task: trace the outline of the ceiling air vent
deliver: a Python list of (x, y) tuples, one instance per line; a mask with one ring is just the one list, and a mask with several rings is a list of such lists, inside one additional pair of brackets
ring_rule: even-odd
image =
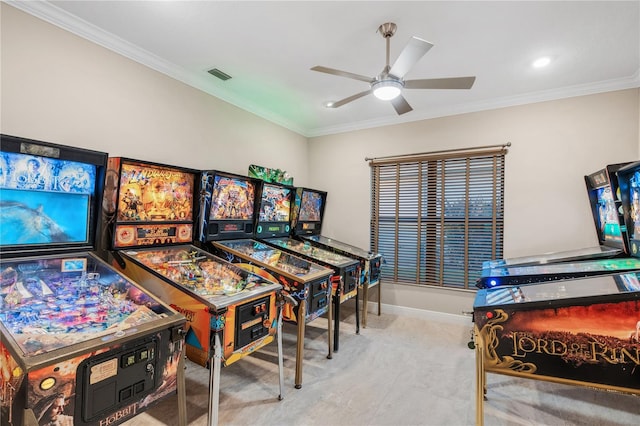
[(209, 70), (208, 73), (224, 81), (228, 80), (228, 79), (232, 78), (231, 76), (223, 72), (216, 68)]

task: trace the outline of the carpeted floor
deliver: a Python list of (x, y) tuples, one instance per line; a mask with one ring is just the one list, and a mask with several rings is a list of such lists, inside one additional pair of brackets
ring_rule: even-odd
[[(219, 425), (332, 425), (437, 425), (450, 426), (475, 424), (475, 352), (467, 348), (471, 327), (471, 318), (434, 313), (421, 318), (385, 314), (368, 316), (368, 327), (356, 335), (353, 305), (348, 302), (343, 305), (339, 352), (327, 360), (326, 319), (316, 320), (307, 325), (302, 389), (294, 389), (296, 327), (285, 324), (283, 335), (285, 385), (283, 401), (278, 401), (277, 347), (274, 343), (222, 370), (219, 412)], [(485, 425), (640, 425), (640, 397), (585, 388), (492, 374), (488, 374), (488, 400), (484, 403)], [(186, 387), (188, 420), (190, 425), (207, 425), (209, 370), (187, 361)], [(177, 397), (171, 397), (127, 422), (128, 426), (177, 424)]]

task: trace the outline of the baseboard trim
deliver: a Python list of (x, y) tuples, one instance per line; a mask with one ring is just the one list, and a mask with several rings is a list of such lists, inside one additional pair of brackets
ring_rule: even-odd
[[(382, 313), (431, 320), (450, 323), (470, 325), (472, 321), (470, 315), (454, 314), (420, 309), (402, 306), (386, 304), (382, 303), (381, 306)], [(368, 315), (376, 315), (378, 307), (376, 302), (369, 302), (368, 307)]]

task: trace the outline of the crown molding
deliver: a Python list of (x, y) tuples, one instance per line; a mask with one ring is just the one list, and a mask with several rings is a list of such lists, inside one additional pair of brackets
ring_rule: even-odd
[(446, 108), (440, 108), (418, 112), (410, 117), (389, 117), (352, 123), (329, 127), (310, 129), (307, 133), (308, 138), (324, 136), (379, 127), (418, 121), (468, 113), (478, 112), (562, 99), (635, 88), (640, 88), (640, 68), (632, 76), (624, 78), (579, 85), (570, 86), (557, 89), (528, 93), (520, 95), (500, 98), (460, 105), (456, 105)]
[(239, 108), (306, 137), (304, 129), (267, 109), (261, 109), (252, 104), (239, 100), (230, 92), (212, 83), (210, 75), (204, 72), (200, 76), (161, 58), (154, 54), (143, 49), (57, 7), (46, 1), (27, 1), (1, 0), (5, 3), (58, 27), (63, 29), (161, 73), (211, 95)]
[(410, 117), (404, 116), (391, 116), (378, 119), (360, 121), (341, 125), (306, 129), (270, 111), (238, 99), (230, 92), (214, 84), (206, 73), (201, 76), (188, 71), (112, 34), (57, 7), (46, 1), (29, 1), (1, 0), (5, 3), (63, 29), (70, 32), (199, 90), (209, 94), (241, 109), (305, 137), (310, 138), (430, 119), (547, 101), (640, 87), (640, 69), (629, 77), (524, 94), (430, 110), (412, 113)]

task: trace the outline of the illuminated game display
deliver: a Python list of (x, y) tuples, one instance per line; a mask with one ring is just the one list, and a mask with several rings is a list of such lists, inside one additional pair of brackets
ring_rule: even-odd
[(109, 161), (106, 183), (104, 206), (107, 220), (115, 225), (110, 230), (113, 234), (112, 246), (116, 249), (134, 246), (183, 243), (190, 242), (193, 236), (193, 214), (194, 172), (186, 169), (163, 166), (124, 158), (112, 157)]
[(599, 188), (596, 194), (598, 215), (597, 215), (600, 232), (602, 233), (605, 242), (612, 242), (622, 244), (623, 239), (618, 220), (618, 215), (611, 189), (608, 187), (606, 188)]
[(295, 235), (316, 234), (320, 233), (326, 200), (327, 196), (327, 192), (299, 187), (296, 190), (295, 200), (292, 217), (292, 227)]
[(616, 172), (628, 163), (621, 164), (609, 165), (604, 169), (586, 176), (585, 180), (594, 219), (594, 222), (600, 245), (604, 247), (609, 247), (621, 250), (623, 254), (628, 254), (627, 236), (624, 230), (624, 214), (622, 204), (622, 199)]
[(482, 275), (476, 282), (477, 288), (489, 288), (502, 286), (521, 285), (539, 282), (571, 279), (597, 275), (601, 275), (640, 271), (640, 259), (632, 258), (617, 258), (615, 259), (598, 259), (579, 262), (555, 263), (536, 265), (511, 266), (483, 269)]
[[(162, 399), (179, 394), (184, 402), (183, 335), (184, 317), (107, 264), (95, 254), (96, 230), (108, 154), (6, 135), (2, 135), (0, 194), (2, 222), (0, 241), (0, 425), (34, 424), (116, 425), (130, 419)], [(186, 404), (178, 402), (178, 419), (186, 424)]]
[(2, 223), (0, 238), (4, 246), (26, 246), (39, 244), (68, 243), (88, 244), (90, 238), (87, 212), (94, 195), (96, 176), (96, 169), (94, 165), (37, 156), (3, 152), (0, 156), (0, 165), (2, 172), (0, 182)]
[(629, 252), (631, 256), (640, 257), (640, 162), (636, 162), (631, 164), (617, 172), (619, 185), (622, 199), (625, 226), (627, 231), (629, 242)]
[(489, 288), (478, 291), (473, 308), (476, 367), (477, 424), (482, 424), (485, 392), (491, 397), (486, 385), (486, 372), (620, 392), (640, 394), (640, 281), (637, 272), (553, 282), (543, 282), (521, 286)]
[(206, 236), (206, 242), (222, 238), (236, 238), (249, 237), (253, 235), (255, 218), (254, 205), (256, 193), (257, 181), (251, 178), (217, 171), (204, 171), (201, 175), (200, 187), (205, 201), (201, 204), (200, 219), (201, 232)]
[(268, 238), (280, 236), (286, 236), (290, 234), (291, 206), (294, 194), (294, 188), (281, 185), (263, 182), (260, 186), (260, 194), (258, 200), (258, 206), (259, 210), (257, 219), (255, 236), (258, 238)]

